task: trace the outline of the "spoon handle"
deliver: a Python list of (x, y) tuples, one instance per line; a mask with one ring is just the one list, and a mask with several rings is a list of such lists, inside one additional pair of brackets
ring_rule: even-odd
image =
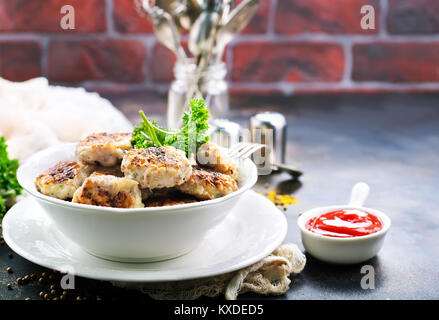
[(354, 206), (359, 207), (363, 206), (364, 203), (368, 196), (370, 188), (369, 187), (366, 183), (362, 182), (357, 182), (352, 189), (349, 204), (349, 206)]
[(273, 166), (274, 168), (279, 170), (280, 171), (286, 172), (292, 176), (292, 177), (297, 178), (301, 176), (302, 174), (302, 172), (298, 170), (297, 170), (291, 166), (283, 164), (273, 163)]

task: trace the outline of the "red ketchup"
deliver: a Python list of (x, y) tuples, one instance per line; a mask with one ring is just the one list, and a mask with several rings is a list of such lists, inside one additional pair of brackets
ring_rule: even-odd
[(356, 209), (345, 209), (343, 210), (338, 210), (322, 214), (309, 220), (306, 224), (306, 229), (310, 231), (324, 236), (345, 238), (350, 237), (364, 236), (377, 232), (383, 228), (381, 220), (377, 217), (365, 211)]

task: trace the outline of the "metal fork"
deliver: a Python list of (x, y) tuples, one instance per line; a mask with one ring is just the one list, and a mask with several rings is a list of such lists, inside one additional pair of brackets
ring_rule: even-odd
[[(234, 145), (228, 150), (228, 155), (232, 158), (238, 159), (239, 160), (243, 160), (251, 156), (255, 152), (260, 149), (266, 146), (266, 145), (261, 144), (241, 142)], [(292, 177), (296, 179), (302, 175), (302, 172), (296, 169), (289, 165), (273, 163), (272, 165), (273, 169), (289, 173)]]
[(261, 144), (242, 142), (234, 145), (228, 150), (228, 154), (231, 158), (242, 159), (242, 160), (247, 158), (253, 154), (253, 153), (262, 148), (266, 146), (262, 144)]

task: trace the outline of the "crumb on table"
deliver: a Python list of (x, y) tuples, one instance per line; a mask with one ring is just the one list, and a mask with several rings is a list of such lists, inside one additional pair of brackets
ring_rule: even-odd
[[(264, 193), (258, 190), (257, 191), (257, 192), (263, 195), (275, 204), (279, 209), (283, 209), (285, 212), (289, 206), (298, 202), (292, 195), (284, 194), (278, 194), (276, 190), (272, 189)], [(268, 189), (267, 183), (265, 186), (264, 184), (264, 188)]]

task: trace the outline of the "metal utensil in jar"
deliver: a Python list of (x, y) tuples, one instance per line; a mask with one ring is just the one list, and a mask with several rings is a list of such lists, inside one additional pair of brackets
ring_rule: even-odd
[(189, 30), (191, 29), (191, 27), (194, 23), (202, 11), (197, 1), (195, 0), (185, 0), (181, 2), (183, 7), (179, 7), (178, 10), (175, 10), (175, 17), (176, 19), (184, 29)]
[(186, 28), (185, 29), (190, 28), (190, 19), (187, 13), (188, 7), (187, 1), (169, 0), (155, 0), (155, 6), (159, 7), (171, 15), (178, 29)]
[(179, 28), (170, 14), (164, 10), (156, 6), (151, 6), (148, 0), (144, 0), (142, 4), (144, 9), (150, 16), (153, 22), (153, 26), (158, 40), (165, 46), (172, 51), (176, 53), (179, 60), (185, 63), (187, 62), (187, 57), (183, 48), (180, 43), (180, 38), (181, 32)]
[(224, 0), (222, 6), (222, 16), (221, 21), (222, 25), (223, 23), (229, 15), (230, 11), (232, 8), (235, 2), (235, 0)]
[(217, 12), (209, 11), (203, 11), (194, 23), (189, 33), (188, 47), (192, 54), (196, 57), (200, 56), (204, 52), (210, 50), (213, 40), (217, 25), (220, 17)]
[(189, 88), (187, 98), (185, 105), (188, 105), (190, 99), (197, 95), (202, 95), (199, 89), (202, 80), (201, 78), (202, 74), (208, 67), (214, 44), (218, 25), (220, 18), (220, 14), (215, 11), (218, 7), (214, 4), (210, 5), (210, 0), (207, 6), (194, 23), (190, 31), (188, 45), (191, 52), (196, 58), (197, 67), (194, 80)]
[(221, 60), (224, 50), (226, 46), (236, 35), (238, 33), (244, 29), (257, 11), (259, 6), (260, 0), (247, 0), (242, 2), (235, 8), (231, 12), (228, 16), (224, 17), (225, 20), (222, 23), (222, 25), (217, 32), (216, 45), (214, 55), (217, 62)]

